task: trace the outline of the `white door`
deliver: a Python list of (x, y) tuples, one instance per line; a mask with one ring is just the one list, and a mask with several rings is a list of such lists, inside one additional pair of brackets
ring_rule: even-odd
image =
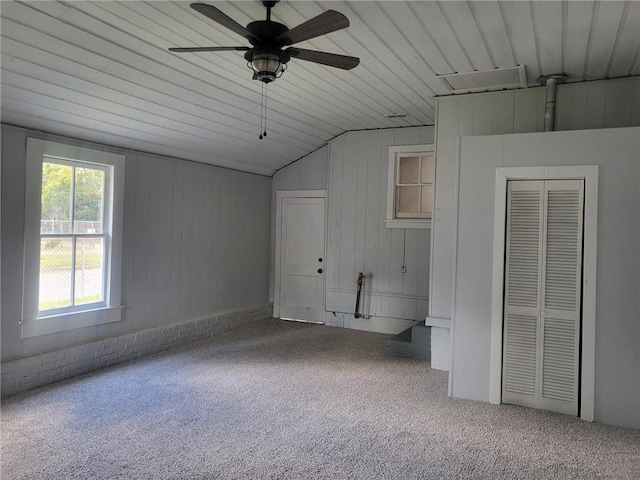
[(503, 362), (502, 402), (578, 415), (578, 406), (581, 300), (584, 180), (548, 180), (544, 181), (512, 181), (508, 183)]
[(316, 198), (283, 197), (281, 207), (280, 278), (280, 317), (315, 322), (323, 322), (325, 301), (324, 296), (325, 244), (325, 198)]

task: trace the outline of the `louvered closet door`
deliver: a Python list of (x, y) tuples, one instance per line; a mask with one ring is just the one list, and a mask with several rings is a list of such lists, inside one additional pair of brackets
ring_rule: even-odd
[(540, 399), (540, 408), (576, 415), (578, 411), (579, 363), (579, 353), (581, 306), (583, 216), (583, 181), (574, 180), (562, 181), (545, 181), (545, 241), (543, 250), (542, 305), (541, 317), (542, 323), (542, 371)]
[(548, 181), (509, 181), (508, 190), (503, 364), (503, 402), (577, 415), (578, 411), (580, 312), (581, 296), (583, 211), (583, 180), (552, 180)]
[(538, 354), (538, 333), (540, 321), (540, 310), (543, 232), (544, 182), (539, 181), (508, 182), (508, 199), (506, 253), (503, 367), (503, 402), (532, 407), (537, 407), (539, 377)]

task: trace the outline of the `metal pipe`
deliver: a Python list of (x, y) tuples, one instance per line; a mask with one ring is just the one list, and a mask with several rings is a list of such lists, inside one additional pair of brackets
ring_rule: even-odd
[(361, 318), (362, 314), (359, 312), (360, 308), (360, 300), (362, 288), (364, 280), (364, 276), (362, 272), (360, 272), (357, 281), (357, 289), (356, 300), (354, 316), (356, 318)]
[(554, 78), (549, 78), (547, 81), (546, 102), (545, 109), (545, 122), (544, 131), (546, 132), (555, 130), (555, 115), (556, 103), (557, 87), (558, 81)]
[(565, 82), (567, 77), (561, 74), (552, 74), (554, 75), (543, 76), (538, 78), (538, 82), (542, 85), (546, 85), (547, 88), (546, 93), (546, 100), (544, 120), (544, 131), (547, 132), (556, 130), (555, 129), (557, 94), (557, 86), (560, 84)]

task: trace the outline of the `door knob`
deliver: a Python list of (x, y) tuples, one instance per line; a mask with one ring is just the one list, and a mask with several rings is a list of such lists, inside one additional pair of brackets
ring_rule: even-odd
[(320, 267), (317, 271), (319, 274), (323, 273), (323, 271)]

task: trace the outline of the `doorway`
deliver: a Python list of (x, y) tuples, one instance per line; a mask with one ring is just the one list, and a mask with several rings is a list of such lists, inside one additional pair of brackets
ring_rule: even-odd
[(583, 234), (581, 294), (580, 306), (581, 317), (579, 360), (580, 364), (578, 393), (579, 415), (583, 420), (594, 421), (595, 379), (596, 270), (597, 260), (598, 204), (598, 166), (564, 166), (562, 167), (501, 167), (496, 169), (494, 196), (493, 259), (490, 375), (489, 402), (496, 404), (502, 403), (504, 328), (503, 322), (505, 310), (505, 274), (507, 211), (507, 188), (509, 181), (520, 180), (584, 180)]
[(584, 180), (527, 180), (509, 181), (507, 188), (507, 219), (506, 234), (502, 392), (502, 402), (577, 415), (579, 389), (583, 223), (584, 201)]
[(276, 258), (274, 302), (274, 317), (318, 323), (324, 322), (325, 300), (324, 280), (326, 264), (325, 251), (325, 239), (326, 193), (322, 191), (286, 191), (276, 193)]

